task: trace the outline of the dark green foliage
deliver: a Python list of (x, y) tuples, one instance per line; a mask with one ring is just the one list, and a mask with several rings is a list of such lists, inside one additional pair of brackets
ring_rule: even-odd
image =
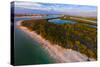
[(57, 44), (65, 48), (70, 48), (74, 50), (78, 51), (88, 56), (88, 57), (95, 58), (96, 60), (97, 56), (97, 36), (96, 38), (97, 33), (97, 29), (95, 28), (93, 28), (87, 25), (82, 24), (84, 23), (69, 24), (56, 24), (47, 22), (47, 20), (46, 20), (40, 19), (42, 20), (26, 20), (22, 22), (22, 26), (28, 27), (32, 32), (32, 30), (35, 31), (40, 35), (51, 42), (52, 43)]

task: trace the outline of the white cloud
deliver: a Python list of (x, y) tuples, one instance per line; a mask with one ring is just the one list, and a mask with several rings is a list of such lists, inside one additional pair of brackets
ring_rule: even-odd
[(16, 2), (15, 1), (15, 6), (18, 7), (22, 8), (31, 9), (44, 10), (49, 11), (53, 9), (56, 10), (54, 9), (59, 9), (55, 7), (58, 7), (56, 5), (54, 6), (50, 5), (49, 7), (41, 4), (39, 3), (27, 2), (23, 2), (25, 1), (19, 2), (20, 1)]
[(17, 6), (25, 5), (28, 6), (32, 5), (36, 6), (40, 6), (42, 5), (38, 3), (30, 2), (20, 1), (16, 1), (15, 4)]
[(56, 11), (65, 13), (69, 12), (67, 13), (75, 11), (74, 12), (74, 13), (77, 12), (86, 12), (84, 13), (89, 12), (97, 12), (95, 7), (94, 9), (92, 6), (92, 8), (88, 6), (83, 6), (73, 5), (75, 6), (71, 5), (67, 5), (63, 4), (62, 5), (56, 4), (46, 4), (38, 3), (34, 2), (36, 3), (32, 2), (28, 2), (20, 1), (16, 1), (15, 4), (16, 8), (17, 7), (28, 9), (39, 10), (52, 11)]

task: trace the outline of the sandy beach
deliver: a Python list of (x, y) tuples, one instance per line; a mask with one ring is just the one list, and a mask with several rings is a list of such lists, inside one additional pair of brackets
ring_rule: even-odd
[[(17, 24), (18, 28), (21, 28), (19, 29), (28, 35), (28, 36), (34, 39), (41, 44), (41, 45), (44, 49), (45, 50), (46, 50), (51, 57), (55, 60), (56, 60), (57, 63), (62, 62), (60, 63), (69, 62), (78, 62), (87, 61), (88, 57), (86, 55), (82, 54), (79, 52), (75, 51), (71, 49), (67, 49), (63, 48), (62, 47), (57, 45), (58, 44), (53, 44), (55, 45), (51, 44), (48, 40), (44, 40), (46, 39), (44, 38), (39, 35), (34, 31), (27, 30), (29, 29), (23, 26), (21, 26), (21, 22), (23, 21), (19, 21), (15, 24)], [(92, 60), (94, 61), (94, 59), (89, 58), (89, 60), (93, 61)]]

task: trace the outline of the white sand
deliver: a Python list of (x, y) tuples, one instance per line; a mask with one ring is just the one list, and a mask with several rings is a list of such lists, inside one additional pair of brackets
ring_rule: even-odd
[[(47, 51), (48, 51), (49, 55), (55, 60), (57, 61), (55, 62), (62, 62), (60, 63), (69, 62), (81, 62), (79, 61), (83, 62), (81, 61), (87, 61), (88, 57), (85, 55), (71, 49), (66, 49), (59, 46), (55, 44), (56, 45), (51, 44), (48, 40), (44, 40), (46, 39), (44, 38), (39, 35), (34, 31), (29, 31), (26, 27), (20, 26), (20, 23), (23, 21), (19, 21), (18, 23), (17, 21), (17, 26), (24, 32), (32, 38), (33, 38), (40, 43), (41, 43), (43, 48)], [(94, 59), (89, 59), (92, 61), (94, 61)]]

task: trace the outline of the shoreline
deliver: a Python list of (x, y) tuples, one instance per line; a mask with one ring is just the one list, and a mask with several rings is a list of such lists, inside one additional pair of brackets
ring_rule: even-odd
[[(35, 32), (36, 31), (31, 31), (27, 28), (23, 26), (21, 26), (21, 22), (24, 20), (20, 20), (22, 21), (19, 21), (16, 23), (18, 28), (25, 33), (30, 37), (33, 39), (34, 39), (41, 44), (42, 47), (47, 51), (51, 58), (53, 58), (57, 63), (61, 62), (59, 63), (72, 62), (78, 62), (87, 61), (88, 57), (86, 55), (82, 54), (79, 52), (75, 51), (71, 49), (67, 49), (63, 48), (62, 47), (57, 45), (58, 44), (52, 44), (47, 40), (46, 40)], [(90, 61), (95, 61), (95, 59), (93, 59), (89, 58)]]

